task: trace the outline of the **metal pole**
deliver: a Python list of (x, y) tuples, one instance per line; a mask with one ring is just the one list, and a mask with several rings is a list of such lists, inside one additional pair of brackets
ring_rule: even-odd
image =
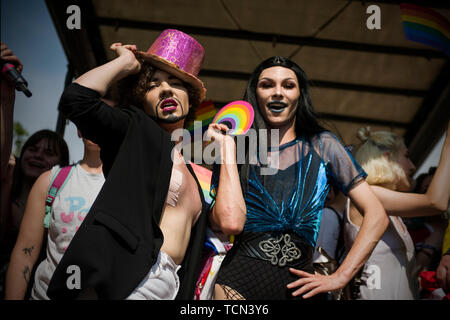
[[(64, 137), (65, 128), (67, 123), (67, 120), (65, 116), (59, 112), (58, 111), (58, 116), (57, 120), (56, 131), (59, 134), (63, 137)], [(66, 75), (64, 87), (65, 88), (70, 84), (71, 84), (74, 77), (74, 69), (70, 63), (68, 65), (68, 69)]]

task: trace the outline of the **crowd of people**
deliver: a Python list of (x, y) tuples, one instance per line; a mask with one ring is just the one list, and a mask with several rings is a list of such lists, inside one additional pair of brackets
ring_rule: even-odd
[[(277, 56), (262, 61), (250, 76), (243, 100), (254, 106), (254, 121), (251, 128), (257, 135), (257, 149), (246, 143), (244, 150), (238, 148), (226, 125), (214, 123), (208, 127), (207, 136), (220, 152), (212, 168), (210, 195), (214, 201), (207, 205), (196, 168), (178, 147), (183, 141), (172, 141), (171, 133), (186, 127), (194, 117), (196, 109), (206, 96), (206, 88), (198, 77), (205, 55), (202, 45), (187, 34), (173, 29), (163, 31), (146, 52), (137, 50), (135, 45), (115, 43), (110, 46), (116, 58), (83, 74), (64, 89), (58, 109), (76, 125), (84, 146), (84, 156), (79, 162), (69, 165), (69, 151), (64, 139), (50, 129), (36, 132), (25, 142), (17, 159), (11, 155), (14, 88), (6, 79), (1, 79), (1, 162), (0, 291), (1, 299), (114, 299), (147, 300), (193, 299), (202, 290), (211, 290), (213, 300), (355, 299), (370, 300), (450, 299), (450, 231), (447, 211), (450, 192), (450, 122), (438, 166), (414, 181), (415, 166), (408, 157), (408, 150), (401, 137), (394, 133), (363, 128), (355, 133), (362, 142), (355, 151), (347, 147), (317, 118), (310, 96), (307, 76), (301, 67), (288, 58)], [(220, 235), (216, 240), (232, 236), (231, 248), (215, 268), (217, 273), (206, 289), (198, 278), (205, 267), (205, 250), (210, 234)], [(1, 43), (1, 59), (14, 64), (20, 72), (23, 64), (6, 45)], [(259, 136), (277, 130), (278, 142)], [(432, 290), (422, 283), (434, 279), (439, 287)], [(72, 266), (77, 266), (80, 277), (72, 282)], [(237, 163), (237, 153), (243, 151), (245, 163)], [(266, 151), (268, 161), (261, 159), (255, 151)]]

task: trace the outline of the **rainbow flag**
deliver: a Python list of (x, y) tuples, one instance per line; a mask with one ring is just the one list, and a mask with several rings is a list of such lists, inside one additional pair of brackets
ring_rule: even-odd
[(450, 57), (450, 23), (444, 16), (429, 8), (406, 3), (402, 3), (400, 6), (402, 20), (406, 39), (424, 44), (443, 51), (446, 55)]
[[(212, 100), (208, 100), (203, 102), (202, 102), (198, 108), (195, 113), (195, 120), (193, 121), (202, 121), (202, 133), (204, 133), (207, 129), (209, 125), (212, 121), (217, 112), (217, 111)], [(194, 128), (194, 123), (191, 123), (189, 127), (187, 128), (191, 133), (192, 135)]]
[(207, 204), (211, 204), (212, 200), (212, 198), (210, 194), (212, 171), (206, 168), (201, 166), (194, 163), (190, 163), (199, 182), (204, 195), (205, 201)]

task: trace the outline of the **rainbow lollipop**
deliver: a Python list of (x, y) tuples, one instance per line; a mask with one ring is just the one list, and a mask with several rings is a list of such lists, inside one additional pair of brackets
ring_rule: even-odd
[(231, 130), (227, 133), (234, 135), (239, 135), (246, 134), (253, 122), (254, 118), (254, 111), (252, 107), (248, 102), (239, 100), (240, 101), (234, 101), (226, 105), (221, 109), (217, 113), (214, 118), (212, 122), (215, 123), (221, 123), (227, 125)]

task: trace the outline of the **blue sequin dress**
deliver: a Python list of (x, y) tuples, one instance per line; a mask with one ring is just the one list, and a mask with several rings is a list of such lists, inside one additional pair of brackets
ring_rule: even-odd
[[(276, 173), (271, 175), (263, 174), (263, 166), (259, 163), (249, 166), (248, 188), (244, 194), (247, 211), (247, 215), (243, 233), (237, 237), (234, 245), (223, 262), (216, 282), (247, 299), (285, 299), (291, 297), (285, 285), (297, 278), (288, 272), (288, 266), (312, 272), (312, 257), (319, 230), (322, 211), (330, 184), (346, 193), (365, 178), (366, 174), (335, 136), (329, 132), (324, 132), (309, 141), (300, 138), (276, 148), (269, 149), (268, 154), (272, 162), (278, 162)], [(218, 171), (215, 170), (212, 181), (213, 189), (218, 187)], [(273, 161), (277, 157), (279, 161)]]

